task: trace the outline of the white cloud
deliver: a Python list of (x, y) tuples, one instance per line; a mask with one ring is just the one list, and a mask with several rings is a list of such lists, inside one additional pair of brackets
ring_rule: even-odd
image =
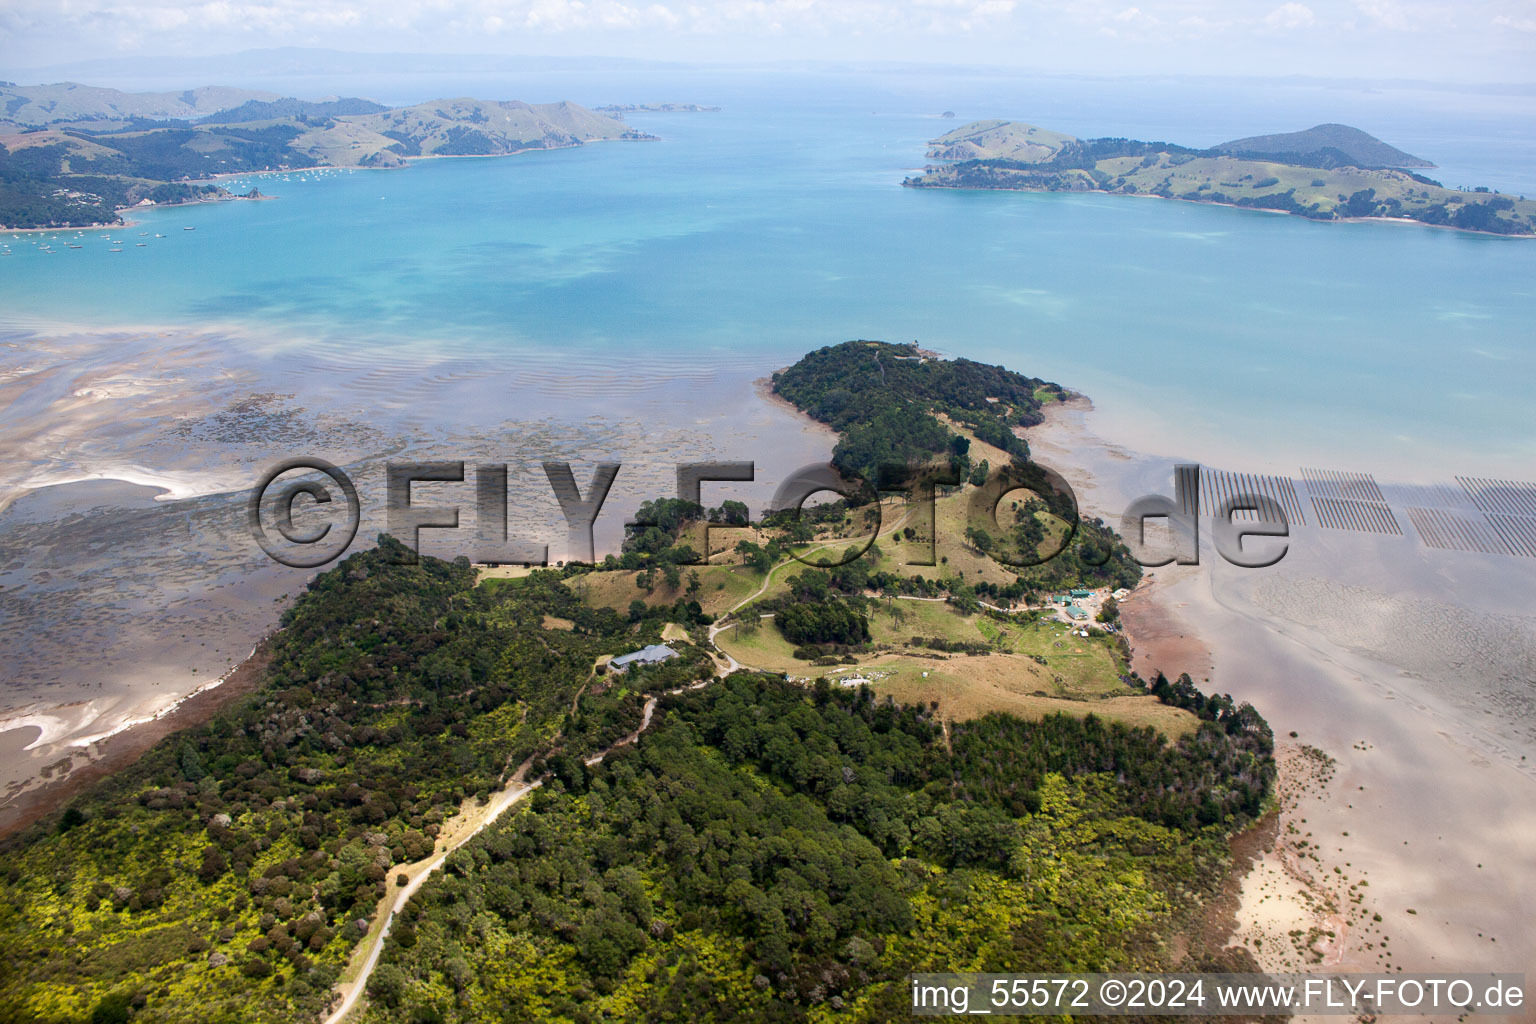
[(1159, 27), (1161, 21), (1158, 17), (1143, 10), (1138, 6), (1128, 6), (1115, 11), (1105, 10), (1098, 14), (1099, 32), (1105, 36), (1131, 38), (1144, 37)]
[(157, 34), (179, 29), (283, 35), (352, 25), (406, 29), (424, 33), (459, 32), (469, 41), (482, 34), (521, 30), (548, 34), (665, 29), (706, 34), (776, 30), (790, 32), (864, 31), (906, 33), (976, 31), (1008, 21), (1020, 0), (720, 0), (708, 3), (681, 0), (419, 0), (205, 0), (0, 0), (0, 47), (14, 31), (53, 31), (62, 38), (79, 29)]
[(1367, 18), (1367, 25), (1399, 32), (1428, 32), (1441, 31), (1451, 28), (1456, 24), (1458, 11), (1470, 8), (1472, 4), (1465, 4), (1460, 7), (1454, 3), (1414, 2), (1410, 0), (1355, 0), (1356, 9)]
[(1213, 21), (1199, 15), (1187, 15), (1179, 19), (1178, 25), (1192, 35), (1205, 35), (1225, 27), (1225, 23)]
[[(605, 54), (678, 60), (760, 58), (900, 59), (1012, 64), (1055, 69), (1257, 73), (1328, 72), (1332, 66), (1348, 66), (1353, 73), (1536, 78), (1530, 37), (1536, 32), (1534, 0), (0, 0), (0, 71), (119, 52), (206, 54), (269, 46), (321, 46), (345, 50)], [(1307, 55), (1296, 54), (1292, 36), (1318, 26), (1328, 26)], [(1500, 57), (1498, 71), (1485, 58)]]
[(1293, 2), (1287, 2), (1271, 11), (1264, 19), (1265, 25), (1272, 29), (1281, 30), (1293, 30), (1313, 26), (1317, 21), (1312, 9), (1304, 4)]

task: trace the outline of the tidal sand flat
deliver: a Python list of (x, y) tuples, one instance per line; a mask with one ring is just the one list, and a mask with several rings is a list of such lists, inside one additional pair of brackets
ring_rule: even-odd
[(446, 557), (471, 553), (476, 529), (474, 465), (508, 465), (508, 522), (515, 539), (549, 547), (551, 560), (566, 558), (565, 522), (539, 463), (569, 460), (583, 489), (597, 461), (623, 464), (595, 528), (598, 552), (616, 549), (625, 523), (643, 499), (675, 493), (678, 462), (736, 458), (757, 463), (756, 483), (705, 485), (711, 501), (733, 496), (761, 509), (790, 470), (825, 459), (832, 448), (828, 431), (755, 394), (752, 372), (558, 371), (525, 365), (502, 371), (455, 360), (339, 360), (311, 351), (299, 359), (271, 357), (239, 336), (145, 331), (15, 338), (0, 352), (8, 405), (0, 415), (0, 447), (10, 468), (0, 487), (0, 642), (7, 654), (0, 671), (1, 797), (8, 800), (102, 756), (102, 738), (157, 715), (231, 671), (277, 623), (278, 612), (315, 572), (271, 563), (247, 531), (248, 493), (264, 469), (282, 457), (316, 455), (344, 468), (356, 480), (362, 511), (358, 545), (385, 531), (385, 462), (464, 460), (466, 483), (416, 485), (416, 500), (462, 507), (460, 531), (423, 532), (423, 551)]
[[(1224, 563), (1206, 541), (1199, 565), (1158, 567), (1122, 607), (1140, 673), (1189, 671), (1198, 684), (1255, 704), (1272, 724), (1278, 742), (1282, 776), (1279, 834), (1244, 882), (1237, 937), (1267, 969), (1536, 970), (1536, 898), (1528, 883), (1536, 868), (1536, 734), (1532, 728), (1536, 683), (1536, 566), (1528, 559), (1427, 548), (1414, 535), (1387, 536), (1295, 525), (1288, 554), (1272, 569), (1243, 569)], [(1128, 501), (1143, 493), (1172, 494), (1172, 458), (1154, 459), (1096, 436), (1091, 411), (1061, 407), (1029, 435), (1036, 458), (1063, 471), (1091, 511), (1117, 519)]]

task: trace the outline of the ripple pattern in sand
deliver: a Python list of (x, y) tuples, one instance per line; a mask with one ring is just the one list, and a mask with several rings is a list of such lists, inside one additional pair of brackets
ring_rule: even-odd
[(1536, 616), (1488, 613), (1405, 593), (1388, 593), (1321, 577), (1291, 577), (1276, 575), (1265, 578), (1253, 591), (1253, 601), (1275, 615), (1318, 631), (1330, 640), (1424, 680), (1433, 692), (1457, 704), (1483, 712), (1526, 744), (1536, 743)]

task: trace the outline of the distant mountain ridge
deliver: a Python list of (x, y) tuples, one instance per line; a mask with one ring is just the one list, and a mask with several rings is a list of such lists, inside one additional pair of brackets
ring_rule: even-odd
[[(1326, 154), (1330, 149), (1342, 153), (1352, 165), (1363, 167), (1403, 167), (1430, 168), (1437, 165), (1400, 150), (1359, 129), (1347, 125), (1328, 123), (1297, 132), (1246, 137), (1211, 147), (1214, 151), (1257, 158), (1303, 157)], [(1324, 166), (1328, 165), (1320, 161), (1315, 165)]]
[(176, 92), (151, 92), (133, 93), (70, 82), (34, 86), (0, 85), (0, 122), (10, 122), (21, 127), (41, 127), (56, 123), (92, 119), (191, 119), (231, 108), (252, 101), (268, 102), (282, 99), (277, 93), (218, 86), (210, 86)]
[(460, 155), (504, 155), (531, 149), (557, 148), (608, 139), (648, 137), (627, 127), (623, 122), (570, 102), (531, 104), (519, 101), (484, 101), (471, 98), (440, 99), (365, 115), (338, 119), (336, 124), (295, 140), (294, 147), (332, 165), (392, 166), (410, 157)]
[(389, 107), (366, 99), (345, 97), (322, 101), (306, 101), (288, 97), (270, 101), (250, 100), (238, 106), (208, 115), (197, 120), (196, 124), (233, 124), (287, 118), (316, 118), (363, 115), (387, 111)]

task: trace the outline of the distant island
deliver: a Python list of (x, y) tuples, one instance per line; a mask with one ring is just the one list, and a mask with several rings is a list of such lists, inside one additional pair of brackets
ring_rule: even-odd
[(903, 181), (907, 187), (1050, 191), (1091, 191), (1143, 195), (1280, 211), (1319, 220), (1374, 217), (1412, 220), (1431, 225), (1503, 235), (1536, 235), (1536, 201), (1479, 188), (1471, 190), (1450, 189), (1414, 170), (1435, 166), (1348, 125), (1325, 124), (1303, 131), (1238, 139), (1205, 149), (1119, 138), (1082, 139), (1021, 122), (988, 120), (973, 122), (930, 141), (929, 159), (954, 161)]
[(658, 112), (668, 113), (683, 112), (707, 112), (712, 113), (721, 111), (720, 106), (707, 106), (690, 103), (649, 103), (645, 104), (611, 104), (595, 107), (596, 111), (613, 116), (639, 112), (643, 113)]
[(412, 159), (433, 156), (487, 156), (574, 146), (600, 140), (653, 138), (614, 118), (568, 102), (542, 104), (446, 98), (394, 109), (364, 99), (336, 98), (313, 102), (244, 90), (213, 88), (174, 93), (134, 94), (67, 84), (35, 87), (0, 86), (0, 228), (80, 227), (122, 223), (118, 211), (134, 207), (234, 198), (222, 185), (197, 183), (223, 174), (322, 167), (398, 167)]

